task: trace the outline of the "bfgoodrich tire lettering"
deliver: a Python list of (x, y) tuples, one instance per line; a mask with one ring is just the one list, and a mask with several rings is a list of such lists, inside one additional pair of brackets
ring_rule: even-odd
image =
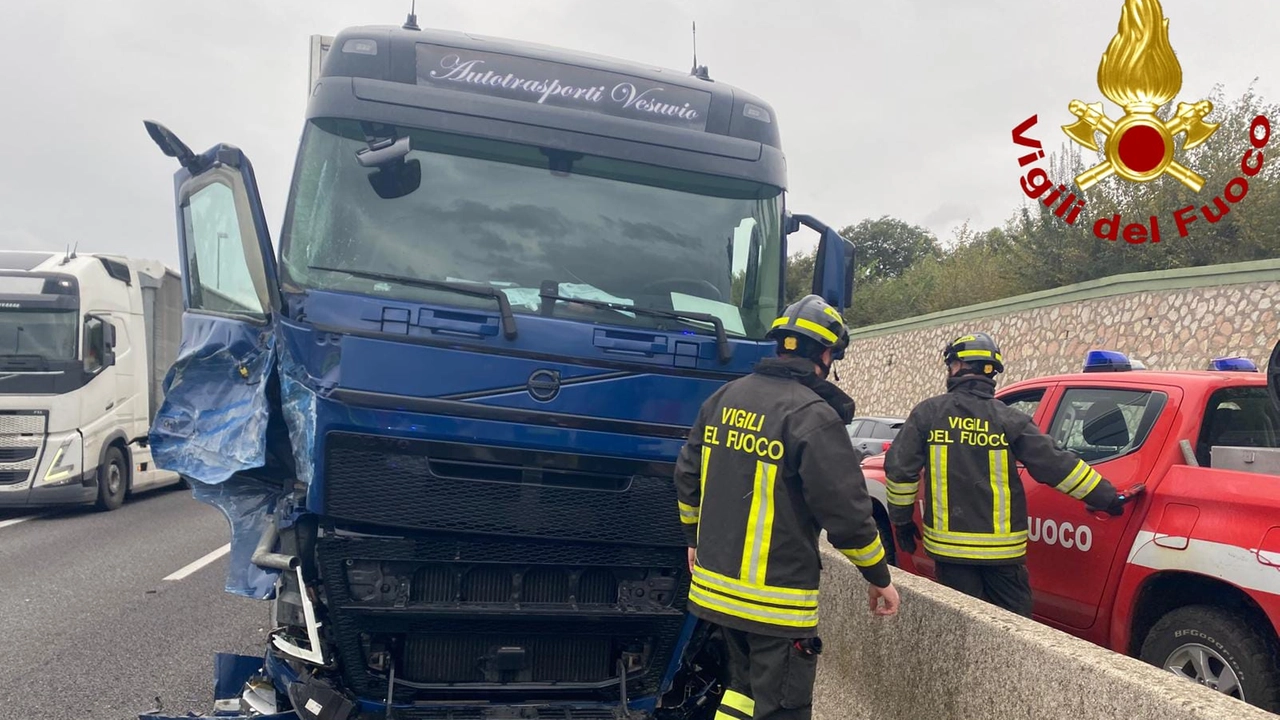
[[(1193, 678), (1208, 686), (1221, 685), (1218, 689), (1271, 712), (1280, 712), (1280, 667), (1274, 640), (1262, 630), (1253, 628), (1243, 616), (1221, 608), (1203, 605), (1177, 608), (1160, 619), (1148, 634), (1141, 651), (1141, 660), (1184, 677)], [(1232, 675), (1238, 688), (1232, 687)], [(1203, 671), (1207, 663), (1208, 673)]]

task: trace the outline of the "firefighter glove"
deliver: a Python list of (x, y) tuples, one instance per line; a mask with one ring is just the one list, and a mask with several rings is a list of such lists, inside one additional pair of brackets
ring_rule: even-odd
[(1097, 507), (1091, 505), (1086, 508), (1091, 512), (1104, 512), (1112, 516), (1119, 516), (1123, 514), (1123, 509), (1128, 499), (1124, 495), (1116, 494), (1108, 505)]
[(898, 547), (909, 554), (914, 554), (917, 548), (916, 539), (921, 537), (918, 527), (914, 522), (895, 525), (895, 534)]

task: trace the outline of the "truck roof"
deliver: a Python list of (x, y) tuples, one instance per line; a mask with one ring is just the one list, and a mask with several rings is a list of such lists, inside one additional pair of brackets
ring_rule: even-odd
[(35, 272), (56, 272), (74, 275), (93, 265), (100, 265), (113, 277), (125, 276), (124, 267), (131, 267), (135, 273), (157, 279), (166, 274), (177, 276), (177, 272), (158, 260), (132, 258), (110, 253), (77, 253), (69, 258), (66, 252), (0, 250), (0, 271)]
[[(780, 148), (780, 137), (775, 114), (771, 105), (746, 91), (717, 80), (703, 79), (687, 71), (674, 70), (601, 55), (569, 50), (535, 43), (449, 30), (425, 28), (418, 30), (386, 25), (348, 27), (337, 34), (320, 70), (320, 77), (368, 78), (410, 84), (420, 84), (417, 48), (432, 46), (468, 52), (481, 56), (505, 55), (513, 62), (496, 70), (498, 76), (514, 76), (532, 81), (563, 81), (583, 86), (599, 84), (607, 93), (622, 76), (657, 86), (664, 86), (674, 94), (676, 105), (690, 99), (697, 105), (700, 97), (709, 97), (705, 127), (697, 131), (747, 139)], [(374, 40), (389, 49), (380, 55), (344, 51), (350, 41)], [(499, 97), (496, 83), (476, 82), (460, 85), (456, 89)], [(564, 72), (569, 77), (557, 78), (550, 73)]]

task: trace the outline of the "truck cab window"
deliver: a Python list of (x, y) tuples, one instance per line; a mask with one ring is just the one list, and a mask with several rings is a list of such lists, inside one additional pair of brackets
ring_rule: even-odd
[(1260, 387), (1221, 388), (1211, 396), (1207, 406), (1196, 449), (1197, 459), (1201, 465), (1210, 466), (1212, 446), (1275, 448), (1280, 447), (1280, 413), (1271, 403), (1265, 387)]
[(240, 212), (232, 183), (215, 176), (210, 183), (192, 193), (183, 210), (188, 235), (187, 254), (188, 270), (186, 280), (190, 289), (190, 309), (255, 318), (265, 318), (265, 277), (259, 281), (251, 270), (248, 259), (259, 255), (256, 236), (249, 227), (242, 230), (240, 223), (247, 222), (248, 212)]
[(1049, 434), (1060, 447), (1075, 453), (1087, 462), (1093, 463), (1114, 459), (1133, 452), (1141, 447), (1164, 406), (1168, 396), (1161, 392), (1102, 388), (1073, 388), (1065, 392), (1050, 427)]

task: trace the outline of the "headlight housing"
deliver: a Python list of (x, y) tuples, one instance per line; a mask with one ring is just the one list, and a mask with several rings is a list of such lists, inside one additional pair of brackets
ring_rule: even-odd
[(83, 448), (82, 439), (79, 432), (72, 432), (58, 445), (49, 462), (44, 465), (44, 472), (37, 476), (37, 485), (56, 485), (79, 481), (83, 464)]

